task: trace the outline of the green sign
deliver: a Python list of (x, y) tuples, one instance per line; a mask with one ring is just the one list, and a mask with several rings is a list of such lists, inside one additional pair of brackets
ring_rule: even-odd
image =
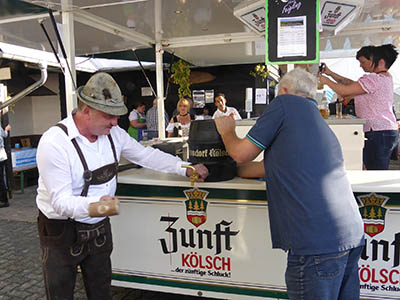
[(319, 1), (315, 0), (266, 0), (265, 8), (266, 18), (266, 64), (310, 64), (319, 62), (319, 32), (317, 26), (319, 22)]

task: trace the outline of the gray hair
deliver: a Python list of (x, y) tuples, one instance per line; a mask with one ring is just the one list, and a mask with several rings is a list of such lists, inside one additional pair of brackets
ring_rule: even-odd
[(316, 97), (318, 80), (315, 76), (301, 68), (296, 68), (291, 71), (287, 73), (283, 76), (279, 82), (278, 89), (286, 88), (290, 94), (305, 97), (309, 97), (315, 99)]

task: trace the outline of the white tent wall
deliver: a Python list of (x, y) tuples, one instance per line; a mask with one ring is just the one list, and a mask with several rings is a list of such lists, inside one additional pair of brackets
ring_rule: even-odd
[(32, 106), (33, 108), (32, 99), (33, 97), (25, 97), (10, 108), (8, 115), (9, 117), (9, 123), (11, 126), (11, 133), (10, 131), (11, 136), (28, 135), (32, 134), (33, 123), (33, 119)]
[[(28, 96), (15, 103), (12, 107), (12, 111), (9, 112), (9, 123), (12, 125), (11, 136), (43, 134), (49, 127), (57, 123), (61, 118), (61, 112), (58, 88), (58, 73), (50, 73), (45, 86), (58, 94), (50, 96)], [(57, 86), (57, 89), (53, 88)]]
[[(36, 101), (39, 99), (33, 99), (32, 108), (33, 132), (29, 134), (41, 134), (45, 131), (50, 127), (57, 123), (61, 118), (59, 95), (53, 96), (44, 96), (40, 98), (40, 101)], [(31, 97), (34, 98), (38, 98), (40, 97)]]

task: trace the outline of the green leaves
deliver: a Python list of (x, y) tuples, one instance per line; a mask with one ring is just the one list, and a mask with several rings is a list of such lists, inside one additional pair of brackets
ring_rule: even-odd
[(250, 71), (250, 75), (256, 78), (259, 77), (263, 80), (261, 81), (265, 81), (265, 80), (269, 74), (267, 67), (264, 65), (259, 64), (255, 66), (253, 71)]
[(183, 60), (179, 60), (173, 64), (172, 69), (171, 68), (172, 73), (171, 78), (172, 78), (174, 83), (179, 85), (178, 94), (180, 99), (186, 96), (187, 96), (191, 97), (190, 82), (190, 69), (187, 63), (186, 64)]

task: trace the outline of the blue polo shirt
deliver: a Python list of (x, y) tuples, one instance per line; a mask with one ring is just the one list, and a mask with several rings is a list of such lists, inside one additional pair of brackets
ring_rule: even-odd
[(247, 134), (248, 139), (264, 151), (264, 164), (266, 171), (267, 195), (272, 243), (273, 247), (291, 251), (292, 254), (307, 255), (330, 253), (342, 251), (363, 245), (364, 241), (363, 225), (358, 207), (345, 172), (341, 147), (335, 135), (320, 114), (315, 100), (292, 95), (283, 95), (275, 98)]

